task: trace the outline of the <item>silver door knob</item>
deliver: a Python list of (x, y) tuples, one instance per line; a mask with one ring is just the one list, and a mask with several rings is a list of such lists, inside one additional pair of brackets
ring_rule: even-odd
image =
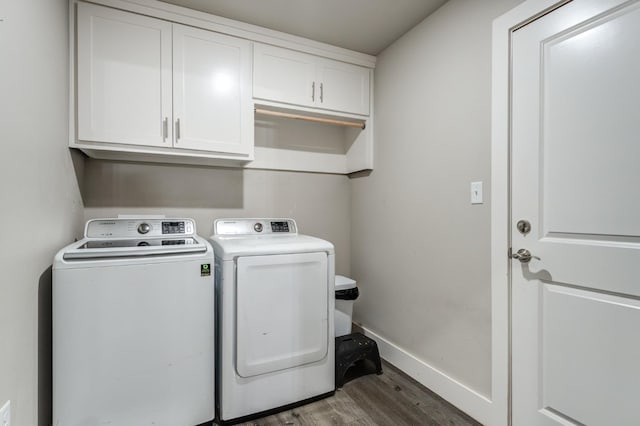
[(519, 249), (516, 253), (512, 254), (510, 258), (518, 260), (522, 263), (528, 263), (533, 257), (529, 250), (525, 249)]

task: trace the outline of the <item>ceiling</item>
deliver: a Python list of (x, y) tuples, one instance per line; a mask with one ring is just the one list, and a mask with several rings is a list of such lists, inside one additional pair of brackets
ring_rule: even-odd
[(372, 55), (376, 55), (442, 5), (447, 0), (163, 0), (165, 2), (272, 29)]

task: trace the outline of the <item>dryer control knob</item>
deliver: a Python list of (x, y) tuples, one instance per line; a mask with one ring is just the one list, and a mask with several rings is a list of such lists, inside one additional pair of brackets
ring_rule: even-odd
[(262, 232), (263, 229), (263, 225), (260, 223), (255, 223), (254, 226), (254, 230), (257, 232)]
[(137, 229), (140, 234), (145, 234), (149, 232), (151, 228), (149, 224), (147, 223), (141, 223), (138, 227)]

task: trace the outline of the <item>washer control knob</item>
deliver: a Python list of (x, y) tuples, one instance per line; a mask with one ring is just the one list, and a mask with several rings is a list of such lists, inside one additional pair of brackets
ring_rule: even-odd
[(254, 230), (257, 232), (262, 232), (263, 229), (263, 225), (260, 223), (255, 223), (254, 226)]
[(150, 230), (151, 228), (149, 224), (147, 223), (141, 223), (138, 227), (137, 229), (140, 234), (147, 234)]

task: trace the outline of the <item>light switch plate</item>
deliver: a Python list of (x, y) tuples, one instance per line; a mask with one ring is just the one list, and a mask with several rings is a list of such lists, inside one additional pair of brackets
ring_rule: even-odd
[(0, 409), (0, 426), (10, 426), (10, 401), (7, 401)]
[(482, 204), (483, 202), (483, 183), (482, 181), (478, 181), (476, 182), (471, 182), (471, 204)]

